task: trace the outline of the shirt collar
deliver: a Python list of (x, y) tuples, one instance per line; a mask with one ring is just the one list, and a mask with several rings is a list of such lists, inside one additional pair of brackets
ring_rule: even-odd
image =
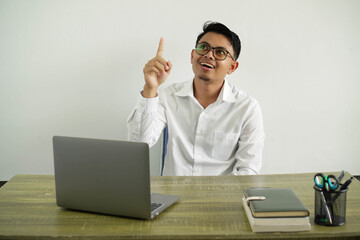
[(225, 79), (223, 87), (219, 95), (219, 99), (222, 99), (223, 101), (230, 102), (235, 102), (236, 100), (235, 96), (232, 90), (232, 87), (229, 82)]
[[(221, 100), (227, 102), (235, 102), (236, 100), (236, 99), (232, 90), (232, 87), (229, 82), (225, 79), (224, 84), (219, 95), (218, 100)], [(194, 96), (193, 93), (193, 81), (189, 81), (185, 83), (184, 84), (183, 86), (175, 95), (183, 97), (190, 96)]]
[(193, 81), (186, 81), (188, 82), (184, 82), (183, 86), (179, 89), (180, 90), (176, 92), (175, 95), (183, 97), (188, 96), (194, 96), (193, 93)]

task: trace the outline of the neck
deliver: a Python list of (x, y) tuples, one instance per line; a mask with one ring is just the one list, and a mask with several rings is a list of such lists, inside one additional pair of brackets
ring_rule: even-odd
[(194, 96), (202, 106), (204, 109), (208, 106), (216, 101), (221, 91), (221, 89), (224, 83), (224, 79), (223, 81), (215, 82), (206, 81), (198, 79), (195, 78), (193, 82), (194, 92)]

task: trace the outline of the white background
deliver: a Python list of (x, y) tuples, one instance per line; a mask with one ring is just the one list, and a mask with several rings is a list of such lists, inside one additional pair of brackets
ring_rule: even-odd
[[(262, 105), (266, 134), (262, 174), (348, 170), (354, 174), (360, 174), (360, 49), (360, 0), (339, 1), (335, 0), (259, 0), (205, 1), (183, 0), (179, 1), (161, 0), (142, 1), (78, 0), (0, 0), (0, 180), (7, 180), (16, 174), (53, 174), (52, 144), (51, 139), (53, 135), (62, 135), (123, 140), (127, 138), (126, 119), (135, 104), (137, 96), (143, 85), (142, 69), (146, 62), (155, 55), (160, 37), (165, 37), (165, 58), (173, 62), (173, 69), (168, 83), (190, 80), (193, 76), (190, 61), (190, 53), (205, 21), (210, 20), (221, 22), (240, 35), (243, 47), (239, 60), (240, 65), (237, 71), (228, 77), (233, 84), (256, 98)], [(153, 150), (153, 166), (160, 155), (159, 148)]]

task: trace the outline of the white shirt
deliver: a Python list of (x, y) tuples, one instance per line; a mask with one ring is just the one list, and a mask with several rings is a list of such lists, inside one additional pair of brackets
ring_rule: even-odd
[(236, 89), (226, 79), (216, 102), (210, 105), (204, 109), (193, 95), (193, 81), (176, 83), (158, 92), (158, 96), (154, 98), (143, 98), (141, 93), (135, 108), (128, 118), (128, 136), (130, 141), (147, 142), (151, 147), (155, 144), (161, 135), (164, 128), (168, 125), (168, 137), (167, 152), (162, 175), (179, 176), (224, 175), (258, 174), (262, 164), (262, 152), (264, 144), (264, 132), (261, 108), (256, 100), (245, 93)]

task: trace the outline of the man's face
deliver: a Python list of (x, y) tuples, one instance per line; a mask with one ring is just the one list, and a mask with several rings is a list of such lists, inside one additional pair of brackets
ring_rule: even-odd
[[(220, 61), (214, 58), (213, 51), (209, 51), (208, 53), (203, 56), (200, 55), (193, 50), (192, 51), (191, 56), (191, 60), (193, 71), (195, 75), (195, 79), (200, 80), (214, 82), (222, 82), (225, 78), (226, 74), (230, 74), (237, 69), (238, 63), (235, 61), (228, 55), (225, 60)], [(233, 57), (234, 53), (232, 46), (230, 42), (224, 35), (213, 32), (207, 32), (199, 41), (199, 43), (205, 42), (214, 48), (217, 47), (225, 48)]]

